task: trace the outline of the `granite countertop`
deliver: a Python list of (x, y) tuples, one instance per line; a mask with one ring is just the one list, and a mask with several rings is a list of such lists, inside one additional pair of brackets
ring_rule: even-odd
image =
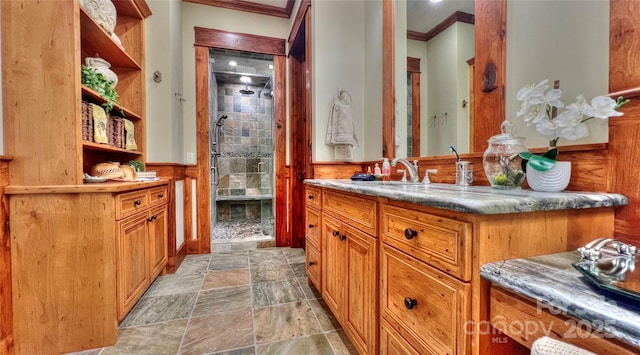
[[(482, 266), (480, 272), (482, 277), (489, 280), (494, 284), (552, 307), (554, 314), (565, 314), (586, 322), (591, 329), (602, 335), (602, 330), (629, 343), (640, 346), (640, 303), (601, 290), (584, 279), (581, 273), (574, 269), (570, 264), (580, 260), (580, 254), (576, 252), (565, 252), (554, 254), (490, 263)], [(577, 328), (583, 324), (576, 324)]]
[(623, 206), (628, 204), (628, 200), (624, 195), (609, 193), (579, 192), (538, 192), (526, 189), (513, 189), (505, 190), (492, 188), (488, 186), (460, 186), (452, 184), (433, 183), (429, 184), (402, 183), (397, 181), (353, 181), (349, 179), (306, 179), (304, 183), (315, 186), (335, 189), (367, 195), (381, 197), (467, 213), (484, 214), (497, 214), (557, 210)]

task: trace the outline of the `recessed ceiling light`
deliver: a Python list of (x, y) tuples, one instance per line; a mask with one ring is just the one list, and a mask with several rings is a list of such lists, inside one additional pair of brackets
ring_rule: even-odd
[(273, 65), (271, 64), (269, 64), (269, 69), (272, 70), (273, 69)]
[(430, 0), (431, 3), (438, 3), (442, 1), (443, 0)]
[(229, 64), (231, 66), (235, 66), (238, 64), (234, 61), (230, 61)]
[(240, 79), (240, 81), (244, 83), (248, 83), (251, 82), (251, 78), (246, 76), (241, 76)]

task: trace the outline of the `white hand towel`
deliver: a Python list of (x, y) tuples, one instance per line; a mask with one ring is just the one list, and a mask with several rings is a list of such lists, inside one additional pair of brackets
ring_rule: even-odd
[(350, 107), (349, 95), (344, 90), (340, 90), (334, 98), (329, 115), (328, 126), (325, 141), (326, 144), (331, 145), (349, 145), (350, 147), (359, 146), (358, 139), (355, 132), (353, 120)]

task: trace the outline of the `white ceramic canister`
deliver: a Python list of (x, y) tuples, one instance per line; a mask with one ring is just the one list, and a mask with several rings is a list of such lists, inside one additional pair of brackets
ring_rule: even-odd
[(94, 69), (96, 73), (102, 74), (106, 79), (114, 82), (114, 88), (118, 82), (118, 78), (115, 72), (110, 69), (110, 63), (96, 55), (96, 57), (85, 57), (85, 63), (89, 68)]
[(92, 18), (110, 34), (113, 33), (116, 25), (117, 14), (116, 9), (114, 5), (111, 0), (80, 0), (80, 5), (90, 14)]

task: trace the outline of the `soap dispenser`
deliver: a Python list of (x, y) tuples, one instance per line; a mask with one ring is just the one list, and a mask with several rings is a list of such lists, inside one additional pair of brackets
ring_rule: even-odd
[(380, 167), (378, 163), (375, 163), (374, 170), (374, 174), (377, 175), (382, 175)]
[(382, 169), (383, 180), (389, 180), (390, 178), (391, 166), (389, 161), (387, 157), (383, 158)]

